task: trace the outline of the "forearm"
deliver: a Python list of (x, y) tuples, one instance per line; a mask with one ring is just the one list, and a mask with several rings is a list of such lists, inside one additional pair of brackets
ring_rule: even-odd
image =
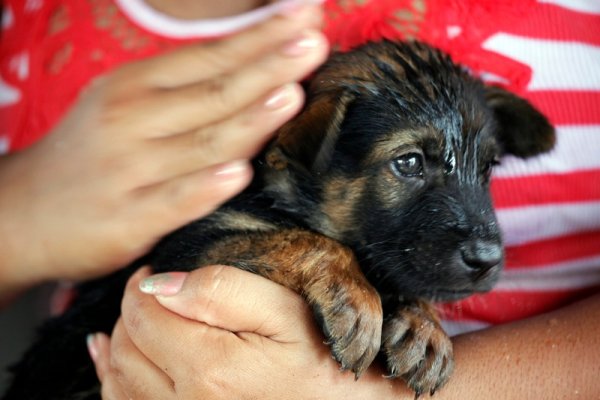
[(455, 337), (456, 370), (448, 385), (435, 396), (440, 400), (448, 399), (492, 398), (497, 400), (508, 399), (534, 399), (595, 398), (600, 392), (600, 334), (600, 294), (556, 311), (518, 322)]
[[(434, 395), (433, 399), (443, 400), (486, 399), (504, 400), (519, 399), (542, 399), (547, 400), (573, 398), (589, 399), (597, 397), (600, 392), (600, 316), (600, 294), (555, 311), (525, 320), (454, 337), (456, 369), (448, 384)], [(372, 367), (362, 383), (371, 387), (370, 391), (364, 385), (356, 385), (355, 399), (412, 399), (403, 382), (381, 379), (382, 371), (377, 367)], [(360, 389), (366, 389), (367, 395)]]

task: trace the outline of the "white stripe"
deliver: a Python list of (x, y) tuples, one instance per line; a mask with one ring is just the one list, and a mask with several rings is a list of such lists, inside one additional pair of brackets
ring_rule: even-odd
[(600, 201), (595, 202), (589, 202), (543, 205), (502, 209), (496, 211), (499, 222), (503, 232), (505, 245), (510, 246), (522, 245), (528, 243), (573, 234), (584, 231), (600, 230)]
[(542, 268), (513, 268), (503, 271), (501, 278), (494, 290), (503, 291), (538, 291), (571, 290), (592, 287), (600, 285), (600, 255), (594, 257), (582, 259), (551, 265), (546, 265)]
[(274, 3), (236, 16), (213, 19), (195, 20), (180, 20), (156, 11), (142, 0), (115, 0), (117, 4), (130, 19), (146, 29), (157, 34), (173, 38), (184, 39), (188, 38), (222, 36), (238, 31), (266, 20), (272, 16), (280, 13), (289, 8), (292, 4), (313, 3), (320, 3), (320, 0), (281, 0)]
[(532, 79), (528, 86), (529, 90), (600, 90), (600, 47), (574, 42), (537, 39), (517, 36), (504, 33), (498, 33), (487, 39), (483, 44), (484, 48), (504, 55), (530, 66), (533, 71)]
[(483, 322), (478, 321), (450, 320), (442, 320), (441, 324), (445, 332), (450, 336), (454, 336), (465, 333), (484, 329), (490, 326), (491, 324)]
[(596, 0), (537, 0), (541, 3), (547, 3), (552, 4), (575, 11), (587, 13), (600, 13), (600, 1)]
[(0, 77), (0, 107), (12, 105), (17, 103), (21, 99), (21, 95), (20, 91), (16, 88), (11, 86), (7, 83)]
[(514, 177), (552, 173), (565, 173), (588, 169), (600, 169), (600, 125), (572, 125), (570, 126), (560, 126), (556, 127), (557, 141), (555, 148), (550, 152), (533, 158), (523, 159), (508, 155), (503, 158), (500, 166), (494, 168), (494, 177)]
[(8, 137), (4, 135), (0, 135), (0, 155), (2, 155), (8, 153), (10, 145), (10, 143)]

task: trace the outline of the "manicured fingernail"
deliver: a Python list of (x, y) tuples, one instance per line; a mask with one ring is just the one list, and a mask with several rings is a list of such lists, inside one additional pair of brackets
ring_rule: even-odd
[(293, 17), (298, 14), (304, 5), (304, 2), (299, 0), (285, 0), (275, 4), (278, 9), (277, 12), (281, 15), (289, 17)]
[(282, 108), (292, 103), (293, 99), (296, 94), (295, 84), (289, 83), (273, 91), (267, 98), (264, 104), (268, 109), (274, 110)]
[(96, 334), (88, 334), (86, 338), (86, 342), (88, 350), (88, 352), (91, 358), (94, 362), (96, 362), (98, 355), (98, 350), (96, 340)]
[(277, 13), (284, 16), (289, 17), (295, 17), (302, 13), (305, 6), (310, 5), (318, 5), (324, 3), (324, 0), (283, 0), (273, 6), (277, 8)]
[(139, 289), (144, 293), (155, 295), (170, 296), (177, 294), (180, 290), (188, 274), (185, 272), (167, 272), (169, 273), (164, 273), (153, 275), (140, 281), (139, 285)]
[(323, 39), (321, 35), (314, 31), (308, 31), (303, 33), (300, 37), (289, 42), (284, 46), (282, 51), (284, 55), (294, 57), (302, 56), (324, 44)]
[(215, 175), (224, 178), (233, 177), (245, 174), (249, 167), (248, 161), (244, 160), (233, 160), (235, 161), (228, 162), (216, 167)]

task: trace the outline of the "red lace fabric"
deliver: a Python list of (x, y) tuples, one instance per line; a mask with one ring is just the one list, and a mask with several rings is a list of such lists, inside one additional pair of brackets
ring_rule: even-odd
[[(3, 30), (3, 37), (0, 43), (0, 72), (3, 82), (20, 93), (21, 101), (11, 106), (0, 107), (1, 135), (8, 136), (11, 151), (21, 149), (36, 141), (53, 127), (92, 78), (106, 72), (122, 63), (150, 56), (190, 41), (199, 41), (198, 37), (182, 40), (165, 37), (144, 29), (128, 19), (112, 0), (7, 0), (5, 5), (14, 25)], [(431, 0), (328, 1), (324, 4), (329, 19), (324, 30), (336, 48), (346, 50), (365, 41), (384, 38), (395, 39), (420, 39), (449, 52), (457, 62), (461, 62), (478, 72), (487, 72), (502, 77), (511, 90), (520, 91), (531, 77), (528, 67), (494, 53), (483, 51), (480, 44), (488, 37), (524, 14), (532, 1), (508, 2), (497, 1)], [(25, 78), (15, 65), (27, 61), (28, 74)]]
[(531, 71), (529, 67), (496, 53), (482, 49), (482, 43), (494, 34), (526, 18), (531, 12), (536, 3), (534, 0), (511, 1), (501, 0), (407, 0), (343, 1), (327, 0), (326, 5), (329, 21), (324, 31), (333, 43), (341, 50), (346, 50), (367, 41), (385, 39), (421, 40), (449, 53), (456, 62), (469, 66), (477, 74), (492, 74), (500, 79), (506, 87), (516, 92), (522, 92), (531, 78)]
[(9, 20), (12, 26), (5, 27), (0, 45), (0, 72), (3, 82), (20, 92), (20, 101), (9, 106), (0, 107), (0, 133), (9, 136), (11, 150), (18, 150), (30, 145), (52, 129), (81, 91), (92, 79), (123, 63), (157, 54), (186, 42), (162, 37), (137, 26), (127, 19), (111, 0), (7, 0), (5, 4), (5, 13), (9, 13)]

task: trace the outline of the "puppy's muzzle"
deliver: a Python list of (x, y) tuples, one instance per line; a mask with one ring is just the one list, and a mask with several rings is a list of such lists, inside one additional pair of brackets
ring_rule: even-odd
[(460, 253), (465, 266), (467, 268), (477, 272), (479, 274), (484, 274), (491, 269), (495, 267), (500, 266), (503, 260), (503, 249), (500, 242), (479, 239), (474, 239), (463, 244)]

